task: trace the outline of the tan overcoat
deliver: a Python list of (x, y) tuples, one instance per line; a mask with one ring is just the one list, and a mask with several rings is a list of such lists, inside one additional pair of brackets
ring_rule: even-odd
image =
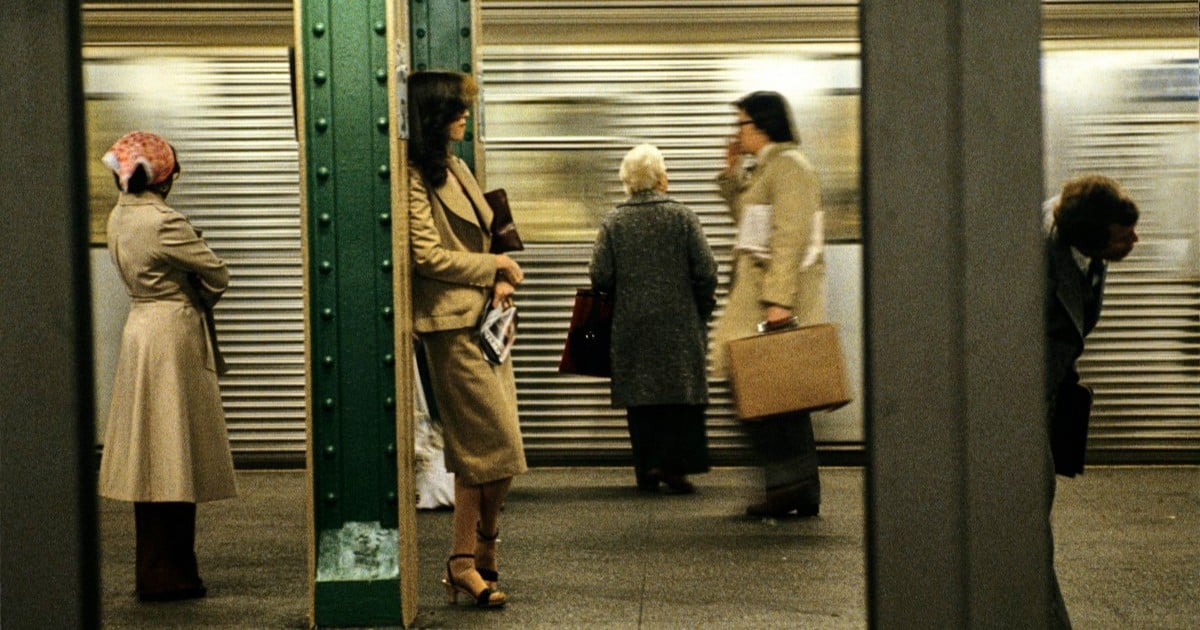
[(726, 346), (731, 340), (756, 334), (756, 325), (764, 320), (767, 306), (774, 304), (790, 308), (803, 326), (826, 321), (824, 287), (825, 263), (822, 255), (823, 237), (813, 238), (821, 220), (821, 191), (819, 179), (814, 169), (793, 143), (776, 143), (765, 148), (752, 172), (736, 176), (723, 173), (717, 178), (720, 190), (736, 222), (740, 222), (745, 209), (753, 205), (771, 206), (769, 259), (758, 258), (748, 253), (735, 251), (733, 279), (727, 305), (713, 332), (712, 366), (717, 377), (727, 377)]
[[(156, 501), (202, 502), (237, 496), (234, 473), (213, 354), (202, 311), (197, 308), (199, 298), (213, 304), (228, 286), (229, 272), (183, 215), (168, 207), (156, 193), (122, 194), (107, 223), (107, 245), (132, 301), (124, 329), (107, 424), (99, 482), (100, 495), (114, 499), (139, 502)], [(199, 276), (201, 296), (189, 281), (188, 274)]]

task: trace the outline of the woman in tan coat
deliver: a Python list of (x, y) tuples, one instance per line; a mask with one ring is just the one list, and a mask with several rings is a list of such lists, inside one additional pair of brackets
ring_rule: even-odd
[(194, 545), (196, 503), (237, 496), (217, 376), (217, 365), (204, 314), (228, 287), (229, 271), (184, 216), (164, 203), (180, 170), (173, 148), (159, 136), (136, 131), (121, 138), (102, 159), (112, 169), (121, 195), (107, 222), (107, 246), (130, 296), (131, 307), (124, 329), (107, 424), (99, 483), (101, 496), (135, 503), (137, 594), (141, 600), (166, 600), (202, 597), (207, 592), (198, 574)]
[[(719, 188), (739, 227), (734, 252), (734, 277), (726, 309), (714, 330), (714, 370), (717, 376), (727, 377), (726, 346), (730, 340), (756, 334), (758, 323), (782, 324), (794, 317), (801, 326), (825, 321), (824, 297), (823, 220), (819, 179), (811, 165), (800, 152), (787, 101), (776, 92), (753, 92), (736, 102), (737, 134), (727, 149), (726, 168), (718, 177)], [(800, 516), (814, 516), (819, 512), (820, 486), (811, 418), (807, 412), (783, 414), (753, 419), (743, 423), (763, 464), (766, 489), (765, 499), (746, 508), (750, 516), (782, 516), (796, 511)], [(753, 155), (756, 163), (752, 170), (743, 167), (742, 155)]]
[(418, 72), (409, 77), (409, 188), (410, 244), (413, 268), (413, 324), (424, 345), (429, 364), (432, 389), (443, 427), (446, 468), (456, 476), (452, 549), (443, 583), (452, 602), (460, 592), (471, 596), (479, 607), (502, 607), (506, 596), (498, 590), (497, 544), (499, 511), (514, 476), (527, 470), (518, 421), (515, 384), (510, 361), (494, 365), (485, 360), (477, 329), (485, 306), (507, 304), (524, 276), (519, 265), (507, 255), (490, 253), (492, 212), (467, 165), (450, 153), (451, 142), (464, 139), (469, 108), (478, 91), (470, 76), (443, 72)]

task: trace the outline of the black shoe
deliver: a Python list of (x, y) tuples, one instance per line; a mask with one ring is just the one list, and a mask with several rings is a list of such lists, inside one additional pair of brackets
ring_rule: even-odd
[(753, 504), (747, 507), (746, 514), (752, 517), (769, 517), (778, 518), (787, 516), (794, 512), (800, 517), (813, 517), (819, 515), (819, 503), (812, 502), (809, 498), (806, 489), (793, 487), (769, 492), (763, 502)]
[(448, 603), (457, 604), (457, 594), (462, 593), (475, 599), (475, 605), (480, 608), (498, 608), (504, 606), (506, 599), (505, 594), (485, 586), (479, 593), (472, 592), (466, 585), (454, 579), (450, 565), (453, 560), (463, 558), (475, 559), (473, 554), (456, 554), (451, 556), (447, 562), (446, 577), (441, 581), (447, 592)]
[(688, 481), (684, 475), (667, 475), (662, 478), (667, 487), (666, 494), (691, 494), (695, 492), (695, 488), (693, 484)]
[(137, 596), (140, 601), (147, 602), (157, 602), (176, 601), (201, 598), (205, 597), (207, 592), (205, 586), (202, 585), (193, 587), (153, 592), (138, 592)]

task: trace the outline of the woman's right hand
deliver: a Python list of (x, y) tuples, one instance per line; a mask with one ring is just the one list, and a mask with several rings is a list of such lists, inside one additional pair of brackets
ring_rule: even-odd
[(504, 254), (497, 254), (495, 257), (496, 268), (501, 277), (515, 286), (523, 282), (524, 276), (522, 269), (516, 261)]
[(496, 308), (510, 305), (512, 301), (512, 297), (515, 292), (515, 287), (510, 283), (504, 280), (498, 280), (493, 288), (492, 306)]
[(733, 138), (727, 143), (725, 156), (727, 173), (735, 173), (741, 161), (742, 152), (741, 145), (737, 139)]

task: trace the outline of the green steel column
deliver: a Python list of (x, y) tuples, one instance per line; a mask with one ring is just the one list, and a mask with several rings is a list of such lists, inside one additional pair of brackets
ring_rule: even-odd
[[(455, 70), (477, 75), (473, 38), (478, 18), (476, 0), (406, 0), (362, 0), (355, 2), (296, 0), (298, 121), (301, 142), (306, 299), (306, 340), (309, 440), (311, 617), (317, 627), (395, 625), (412, 622), (415, 612), (415, 526), (411, 472), (412, 383), (408, 285), (406, 190), (403, 174), (404, 139), (393, 121), (404, 114), (402, 73), (406, 68)], [(474, 132), (458, 149), (463, 158), (475, 164)], [(402, 214), (393, 221), (393, 206)]]
[(393, 308), (388, 87), (388, 1), (335, 2), (331, 0), (297, 0), (297, 35), (299, 51), (296, 82), (300, 94), (305, 198), (306, 310), (309, 410), (308, 459), (311, 483), (312, 622), (319, 626), (396, 625), (402, 623), (398, 550), (398, 502), (394, 316)]

